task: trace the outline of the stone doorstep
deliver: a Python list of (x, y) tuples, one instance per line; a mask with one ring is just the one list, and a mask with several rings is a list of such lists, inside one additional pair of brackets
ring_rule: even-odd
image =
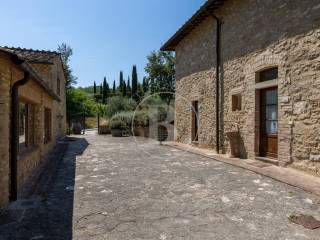
[(245, 169), (287, 184), (296, 187), (300, 188), (308, 192), (313, 193), (320, 196), (320, 177), (313, 176), (295, 169), (282, 167), (265, 163), (260, 161), (248, 159), (230, 158), (225, 155), (215, 153), (214, 151), (207, 149), (202, 149), (186, 144), (179, 143), (175, 142), (167, 142), (162, 145), (175, 148), (186, 151), (221, 162), (225, 163)]

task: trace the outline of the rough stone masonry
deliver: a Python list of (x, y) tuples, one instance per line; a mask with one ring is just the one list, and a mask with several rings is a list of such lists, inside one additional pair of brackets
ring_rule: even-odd
[[(316, 0), (305, 1), (293, 0), (285, 0), (281, 1), (273, 0), (262, 1), (250, 0), (228, 0), (214, 12), (203, 8), (199, 11), (207, 11), (207, 15), (213, 12), (221, 21), (221, 35), (220, 98), (220, 144), (222, 148), (221, 152), (230, 153), (230, 143), (225, 133), (231, 131), (238, 131), (240, 136), (238, 145), (241, 157), (254, 159), (260, 155), (259, 150), (262, 144), (260, 137), (260, 128), (261, 124), (259, 104), (259, 94), (262, 89), (273, 87), (278, 88), (278, 117), (277, 162), (283, 166), (289, 165), (315, 174), (320, 175), (320, 26), (319, 22), (320, 10), (320, 3)], [(182, 36), (176, 35), (164, 46), (163, 50), (175, 50), (177, 59), (176, 66), (177, 77), (176, 88), (176, 140), (183, 143), (192, 144), (192, 101), (199, 101), (199, 120), (198, 141), (199, 147), (216, 148), (216, 88), (216, 35), (217, 23), (211, 16), (198, 18), (197, 22), (189, 33)], [(276, 80), (260, 83), (258, 78), (260, 71), (277, 67), (278, 73)], [(240, 96), (241, 108), (233, 111), (233, 96)], [(186, 29), (192, 23), (188, 22), (182, 29)]]

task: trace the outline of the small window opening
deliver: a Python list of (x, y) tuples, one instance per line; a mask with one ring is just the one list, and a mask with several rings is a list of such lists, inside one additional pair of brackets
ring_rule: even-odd
[(273, 67), (275, 68), (268, 69), (260, 72), (259, 75), (259, 81), (262, 82), (278, 79), (278, 67)]
[(51, 110), (46, 108), (45, 107), (44, 114), (44, 142), (45, 144), (51, 141), (51, 129), (52, 117)]
[(20, 151), (26, 148), (27, 147), (27, 143), (28, 123), (28, 105), (24, 103), (20, 103), (19, 106), (19, 145)]
[(242, 99), (241, 94), (234, 94), (236, 95), (232, 95), (232, 111), (240, 111), (242, 108)]

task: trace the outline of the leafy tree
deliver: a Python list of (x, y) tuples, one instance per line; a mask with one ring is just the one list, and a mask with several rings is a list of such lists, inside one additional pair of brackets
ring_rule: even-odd
[(85, 115), (88, 116), (94, 116), (95, 112), (96, 103), (90, 98), (86, 92), (80, 89), (69, 89), (67, 92), (66, 101), (67, 109), (68, 109), (67, 113), (69, 121), (72, 117), (77, 117)]
[(106, 111), (107, 105), (103, 104), (97, 104), (96, 109), (96, 113), (100, 115), (101, 117), (105, 117), (106, 113)]
[(77, 77), (74, 76), (72, 72), (72, 70), (70, 66), (70, 59), (73, 54), (73, 52), (72, 48), (65, 43), (62, 43), (62, 44), (58, 46), (58, 50), (57, 50), (60, 54), (61, 59), (66, 79), (66, 81), (65, 85), (66, 89), (71, 89), (73, 85), (75, 85), (77, 82)]
[(142, 85), (138, 82), (137, 87), (137, 91), (135, 95), (136, 96), (135, 99), (137, 102), (140, 102), (142, 99), (144, 95), (144, 93)]
[(134, 65), (132, 71), (132, 98), (137, 101), (140, 98), (137, 96), (138, 86), (138, 82), (137, 69), (136, 65)]
[(159, 93), (160, 97), (166, 102), (168, 107), (174, 95), (169, 93), (175, 93), (175, 57), (172, 52), (167, 52), (159, 51), (157, 52), (153, 51), (148, 57), (148, 62), (145, 70), (148, 75), (146, 79), (150, 85), (149, 86), (151, 93)]
[(78, 89), (80, 89), (86, 92), (87, 93), (92, 94), (90, 95), (94, 94), (94, 87), (93, 86), (89, 86), (87, 87), (78, 87)]
[(94, 80), (94, 88), (93, 86), (94, 90), (94, 94), (98, 93), (97, 92), (96, 86), (96, 82)]
[(116, 96), (117, 97), (112, 97), (109, 102), (106, 109), (106, 115), (109, 119), (117, 113), (125, 111), (134, 111), (137, 105), (135, 101), (133, 99)]

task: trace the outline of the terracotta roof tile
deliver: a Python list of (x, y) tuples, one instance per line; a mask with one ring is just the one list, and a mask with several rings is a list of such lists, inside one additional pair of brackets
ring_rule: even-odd
[(4, 46), (6, 47), (0, 47), (0, 48), (8, 51), (18, 56), (19, 56), (19, 58), (27, 61), (33, 63), (49, 63), (49, 64), (53, 63), (54, 59), (61, 54), (57, 53), (59, 52), (51, 51), (37, 50), (22, 48), (18, 48), (10, 47)]

